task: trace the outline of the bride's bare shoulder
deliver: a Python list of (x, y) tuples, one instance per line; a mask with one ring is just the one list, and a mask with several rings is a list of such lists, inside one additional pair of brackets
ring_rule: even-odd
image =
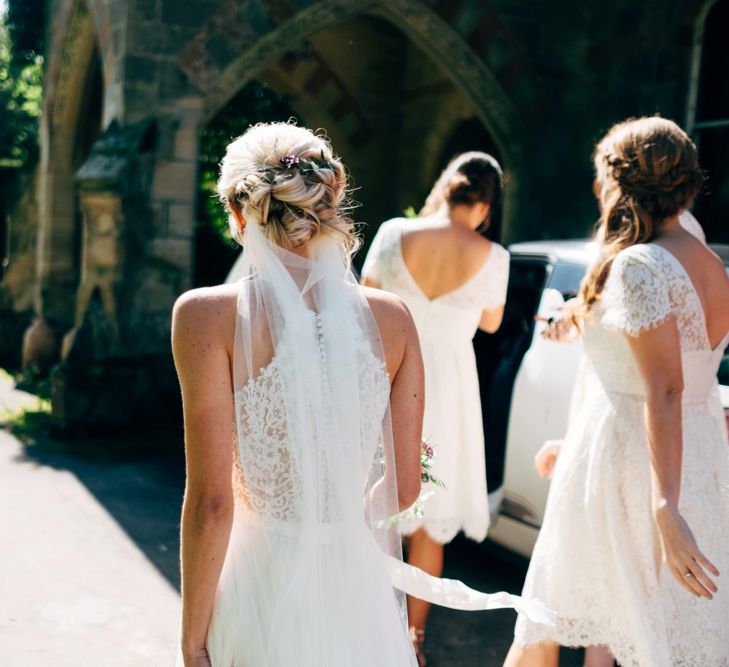
[[(418, 334), (408, 307), (402, 299), (395, 295), (379, 289), (363, 287), (364, 293), (368, 301), (379, 331), (380, 338), (384, 349), (389, 375), (391, 382), (397, 377), (407, 377), (411, 381), (422, 383), (422, 359)], [(408, 370), (405, 374), (401, 373), (404, 368)]]
[(175, 302), (172, 315), (173, 343), (175, 339), (184, 341), (189, 338), (199, 341), (205, 339), (209, 340), (221, 337), (226, 341), (235, 326), (236, 303), (239, 287), (235, 283), (216, 286), (192, 289), (182, 294)]
[(386, 342), (391, 337), (405, 342), (409, 338), (417, 335), (410, 311), (404, 301), (398, 296), (384, 290), (368, 287), (362, 287), (363, 292), (369, 304), (378, 326), (382, 340)]

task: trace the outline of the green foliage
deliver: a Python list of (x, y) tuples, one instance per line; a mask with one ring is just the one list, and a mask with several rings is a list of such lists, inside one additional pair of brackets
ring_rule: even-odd
[[(32, 395), (28, 400), (24, 402), (22, 407), (11, 410), (0, 404), (0, 426), (9, 430), (20, 439), (24, 441), (31, 441), (46, 433), (51, 425), (51, 403), (47, 396), (36, 395), (27, 388), (23, 386), (24, 391), (29, 391)], [(19, 382), (3, 369), (0, 369), (0, 380), (7, 382), (15, 382), (17, 388), (21, 388)]]
[(46, 434), (50, 429), (52, 420), (51, 409), (51, 404), (49, 400), (37, 397), (35, 402), (17, 410), (0, 412), (0, 427), (4, 427), (20, 440), (26, 442), (33, 441)]
[[(0, 166), (23, 167), (37, 154), (38, 121), (41, 109), (42, 87), (42, 57), (26, 44), (21, 51), (15, 48), (7, 22), (8, 17), (3, 17), (0, 21)], [(22, 40), (29, 40), (21, 31)], [(24, 3), (13, 3), (10, 8)]]

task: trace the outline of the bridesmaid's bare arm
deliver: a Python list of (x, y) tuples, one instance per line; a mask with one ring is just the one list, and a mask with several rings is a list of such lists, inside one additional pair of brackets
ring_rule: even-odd
[(495, 333), (500, 327), (503, 319), (504, 311), (504, 305), (490, 310), (483, 310), (479, 325), (479, 329), (487, 333)]
[(644, 331), (636, 337), (627, 337), (645, 385), (646, 395), (645, 416), (651, 463), (653, 511), (667, 564), (678, 581), (689, 591), (699, 596), (710, 598), (717, 589), (704, 570), (718, 575), (716, 568), (702, 554), (678, 509), (680, 494), (683, 448), (682, 425), (682, 396), (684, 388), (679, 331), (674, 316), (655, 327)]
[(233, 513), (233, 501), (231, 480), (232, 456), (233, 403), (229, 353), (225, 343), (224, 323), (227, 316), (225, 299), (211, 290), (195, 290), (180, 297), (174, 307), (172, 329), (172, 347), (183, 398), (186, 466), (187, 473), (182, 515), (181, 540), (182, 587), (182, 646), (186, 664), (196, 664), (204, 650), (216, 590), (229, 540)]

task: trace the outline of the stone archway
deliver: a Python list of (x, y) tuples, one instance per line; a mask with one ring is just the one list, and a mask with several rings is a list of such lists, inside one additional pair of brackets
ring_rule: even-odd
[(703, 226), (709, 241), (723, 243), (729, 242), (729, 231), (726, 224), (726, 212), (729, 205), (729, 169), (726, 158), (729, 145), (729, 89), (727, 62), (728, 51), (724, 31), (729, 11), (729, 0), (711, 0), (703, 4), (694, 22), (694, 39), (688, 97), (686, 126), (698, 149), (700, 163), (707, 177), (705, 186), (695, 202), (694, 210)]
[[(191, 80), (202, 92), (202, 123), (212, 116), (249, 80), (260, 77), (265, 70), (314, 35), (364, 13), (381, 17), (401, 30), (444, 68), (453, 84), (462, 92), (474, 107), (499, 148), (509, 176), (510, 186), (505, 205), (504, 234), (506, 241), (515, 236), (513, 227), (518, 217), (518, 191), (524, 188), (528, 172), (525, 167), (522, 116), (493, 68), (487, 66), (488, 50), (480, 54), (471, 46), (477, 42), (455, 28), (459, 16), (446, 17), (419, 0), (391, 0), (384, 2), (325, 0), (299, 12), (293, 18), (269, 16), (277, 27), (259, 36), (253, 27), (242, 22), (236, 3), (227, 3), (182, 50), (179, 62)], [(500, 65), (508, 80), (520, 90), (532, 94), (530, 73), (520, 60), (511, 35), (497, 33), (501, 61), (494, 57), (488, 58)], [(484, 3), (479, 20), (472, 28), (476, 31), (487, 24), (493, 32), (501, 29), (501, 24), (493, 19), (493, 11)]]
[(38, 194), (39, 220), (36, 255), (37, 285), (35, 303), (37, 318), (26, 333), (23, 354), (24, 364), (34, 363), (45, 364), (56, 360), (60, 337), (73, 324), (76, 292), (78, 285), (80, 266), (80, 223), (76, 200), (75, 171), (86, 156), (100, 130), (103, 101), (103, 70), (93, 18), (84, 0), (78, 0), (68, 21), (60, 56), (49, 67), (48, 86), (52, 91), (44, 98), (44, 112), (41, 125), (41, 149)]

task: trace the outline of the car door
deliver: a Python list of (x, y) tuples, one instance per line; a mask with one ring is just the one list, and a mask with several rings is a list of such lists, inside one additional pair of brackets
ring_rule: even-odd
[[(500, 516), (490, 532), (490, 538), (525, 556), (530, 556), (543, 516), (550, 482), (538, 477), (534, 470), (534, 456), (545, 440), (562, 438), (565, 433), (571, 396), (582, 352), (579, 343), (563, 343), (546, 340), (540, 336), (543, 325), (532, 327), (529, 343), (515, 377), (511, 397), (507, 430)], [(582, 264), (550, 263), (546, 281), (533, 314), (552, 315), (576, 294), (586, 267)]]

